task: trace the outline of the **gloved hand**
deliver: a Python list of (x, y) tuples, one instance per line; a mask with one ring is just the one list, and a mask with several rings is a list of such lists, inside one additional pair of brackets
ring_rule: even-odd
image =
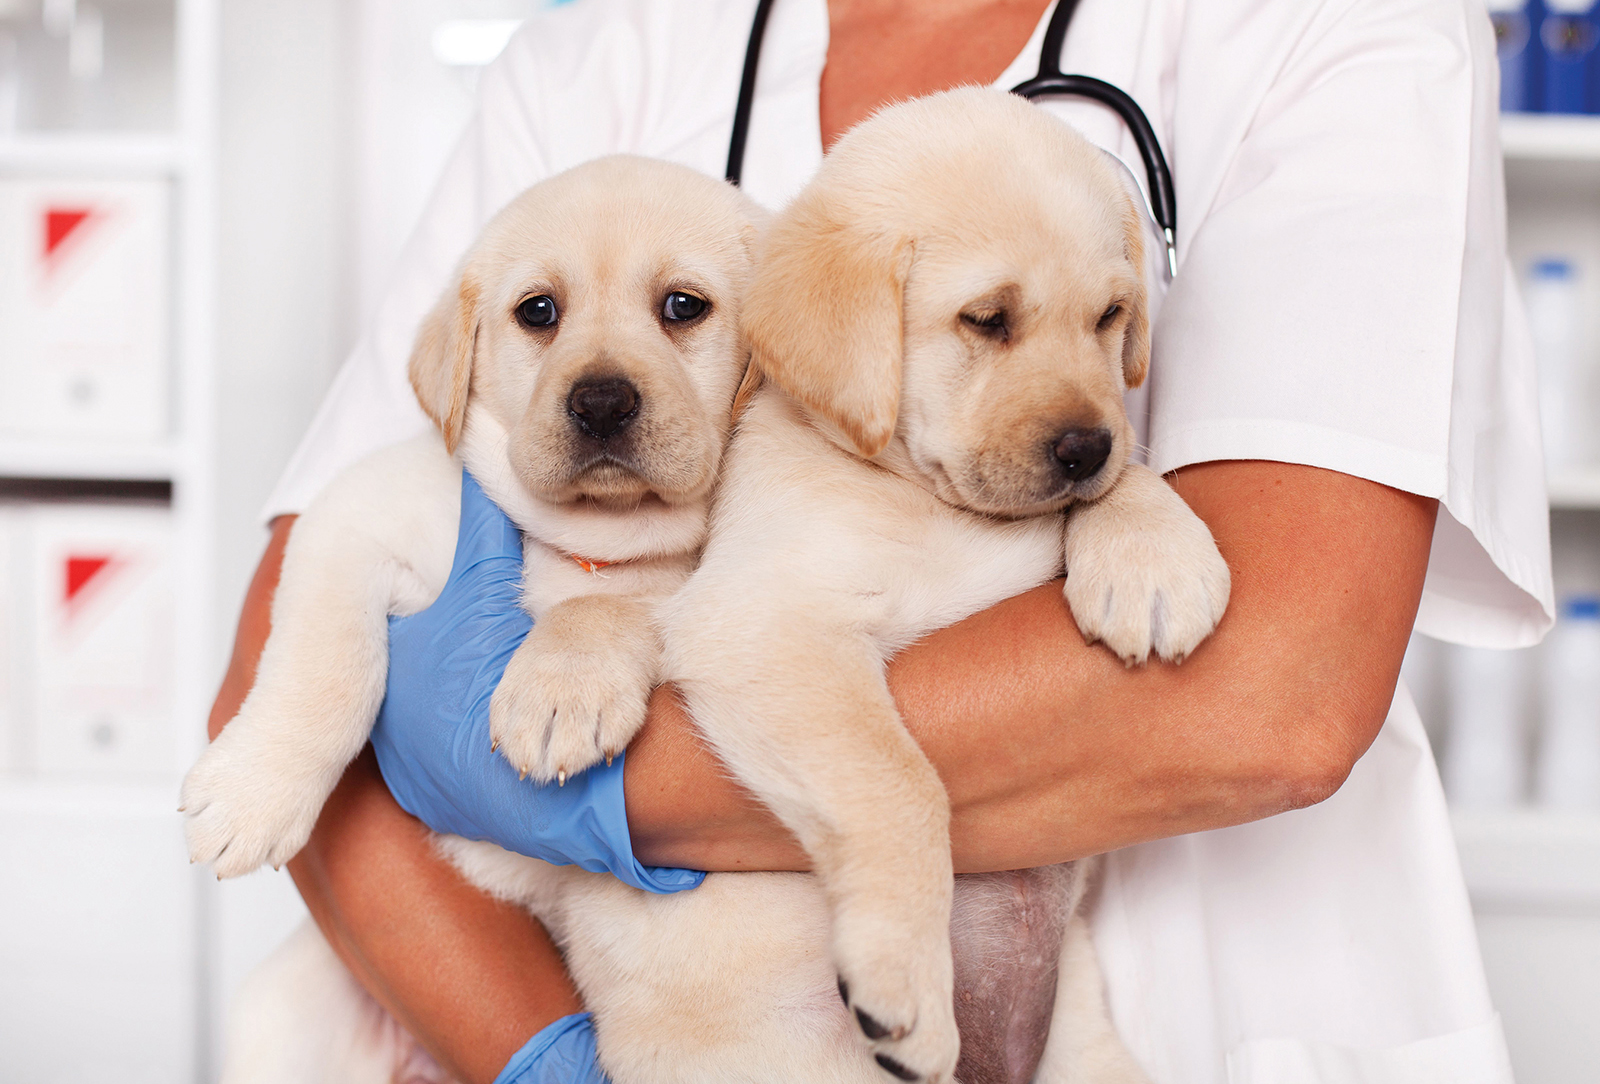
[(389, 685), (371, 738), (386, 785), (402, 807), (436, 831), (492, 842), (509, 850), (556, 864), (574, 864), (592, 871), (608, 871), (630, 886), (663, 893), (696, 887), (705, 875), (695, 871), (644, 867), (633, 856), (622, 794), (625, 751), (609, 767), (599, 763), (559, 786), (520, 780), (511, 765), (490, 747), (489, 703), (509, 660), (533, 624), (521, 606), (522, 542), (518, 529), (463, 470), (460, 524), (453, 567), (440, 597), (427, 609), (410, 617), (389, 619)]
[(495, 1080), (494, 1084), (610, 1084), (610, 1079), (598, 1066), (593, 1028), (589, 1012), (562, 1017), (535, 1035), (510, 1061)]

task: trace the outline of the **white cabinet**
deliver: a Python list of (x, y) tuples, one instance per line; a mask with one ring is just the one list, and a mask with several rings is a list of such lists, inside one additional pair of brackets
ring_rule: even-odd
[[(1541, 647), (1522, 652), (1521, 702), (1515, 706), (1528, 768), (1520, 782), (1521, 800), (1503, 809), (1457, 810), (1454, 820), (1463, 869), (1473, 901), (1490, 987), (1502, 1016), (1519, 1084), (1564, 1084), (1593, 1079), (1600, 1057), (1600, 913), (1600, 815), (1549, 811), (1533, 805), (1532, 765), (1536, 763), (1542, 711), (1539, 673), (1546, 651)], [(1511, 259), (1525, 282), (1535, 261), (1555, 257), (1571, 263), (1579, 292), (1575, 355), (1589, 370), (1587, 386), (1577, 393), (1590, 437), (1600, 432), (1600, 117), (1511, 115), (1503, 118)], [(1600, 593), (1600, 462), (1571, 465), (1549, 477), (1556, 596)], [(1408, 661), (1409, 679), (1439, 751), (1449, 758), (1449, 698), (1440, 646), (1424, 642)]]
[(0, 373), (8, 394), (0, 409), (0, 1031), (0, 1079), (50, 1084), (112, 1079), (172, 1084), (208, 1079), (207, 875), (187, 863), (176, 797), (180, 775), (204, 738), (198, 728), (216, 681), (220, 636), (212, 626), (212, 433), (216, 0), (48, 0), (0, 6)]

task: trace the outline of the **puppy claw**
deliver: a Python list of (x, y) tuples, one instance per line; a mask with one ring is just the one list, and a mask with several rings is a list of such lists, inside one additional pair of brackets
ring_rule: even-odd
[(500, 739), (497, 737), (491, 739), (491, 745), (490, 749), (491, 753), (497, 752), (500, 744)]
[(557, 773), (558, 786), (564, 787), (564, 785), (567, 779), (567, 770), (563, 767), (559, 767)]
[(882, 1068), (893, 1076), (903, 1081), (916, 1081), (922, 1078), (918, 1074), (912, 1071), (894, 1059), (885, 1054), (879, 1053), (873, 1058)]
[(608, 751), (605, 755), (605, 763), (607, 767), (612, 766), (615, 754), (613, 751)]

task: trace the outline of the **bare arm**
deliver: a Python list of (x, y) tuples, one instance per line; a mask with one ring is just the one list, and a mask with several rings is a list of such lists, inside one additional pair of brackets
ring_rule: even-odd
[[(467, 1084), (489, 1084), (526, 1040), (553, 1020), (583, 1009), (558, 952), (540, 925), (521, 910), (482, 895), (433, 852), (426, 829), (392, 801), (369, 749), (352, 764), (325, 806), (309, 843), (288, 866), (302, 897), (332, 947), (373, 996), (413, 1034), (453, 1076)], [(270, 609), (293, 516), (274, 520), (272, 537), (246, 597), (230, 665), (212, 709), (208, 729), (213, 738), (235, 714), (254, 681), (257, 661), (270, 629)]]
[[(1383, 724), (1420, 594), (1436, 503), (1326, 470), (1267, 463), (1217, 463), (1182, 471), (1177, 488), (1211, 527), (1234, 573), (1231, 609), (1217, 633), (1185, 665), (1126, 670), (1105, 650), (1084, 645), (1055, 585), (1044, 586), (931, 636), (893, 661), (889, 681), (908, 724), (938, 768), (952, 797), (956, 867), (967, 871), (1037, 865), (1144, 840), (1249, 821), (1325, 798), (1335, 790)], [(527, 1036), (578, 1005), (557, 953), (531, 918), (486, 899), (435, 857), (420, 826), (393, 803), (368, 755), (355, 763), (326, 807), (310, 844), (289, 868), (325, 934), (370, 991), (464, 1081), (489, 1081)], [(646, 729), (630, 749), (626, 787), (634, 849), (648, 863), (710, 869), (801, 868), (805, 857), (772, 817), (725, 776), (667, 690), (658, 690)], [(286, 528), (281, 520), (245, 607), (234, 659), (211, 719), (213, 734), (232, 715), (253, 677)]]
[[(908, 726), (940, 772), (951, 797), (956, 869), (967, 872), (1041, 865), (1161, 837), (1243, 823), (1322, 800), (1334, 792), (1375, 737), (1388, 711), (1422, 589), (1437, 502), (1318, 468), (1262, 462), (1223, 462), (1188, 468), (1177, 475), (1177, 489), (1211, 528), (1234, 576), (1231, 606), (1216, 633), (1185, 664), (1126, 669), (1105, 649), (1084, 645), (1055, 583), (1033, 590), (931, 636), (893, 660), (888, 679)], [(647, 863), (715, 870), (804, 867), (805, 855), (770, 815), (722, 773), (669, 692), (659, 691), (646, 729), (629, 751), (627, 795), (635, 851)]]

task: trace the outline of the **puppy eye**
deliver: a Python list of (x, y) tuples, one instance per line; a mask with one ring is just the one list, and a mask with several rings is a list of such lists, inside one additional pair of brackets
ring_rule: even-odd
[(1112, 303), (1100, 317), (1097, 324), (1097, 330), (1105, 330), (1117, 317), (1122, 311), (1122, 306), (1118, 303)]
[(662, 307), (662, 317), (668, 321), (681, 322), (695, 319), (703, 314), (709, 306), (705, 299), (682, 291), (675, 291), (668, 294)]
[(1007, 314), (1003, 309), (986, 313), (962, 313), (960, 318), (962, 322), (984, 336), (1003, 340), (1009, 337)]
[(538, 295), (526, 299), (520, 303), (516, 310), (516, 317), (525, 328), (542, 329), (552, 327), (557, 323), (558, 313), (554, 300), (547, 295)]

